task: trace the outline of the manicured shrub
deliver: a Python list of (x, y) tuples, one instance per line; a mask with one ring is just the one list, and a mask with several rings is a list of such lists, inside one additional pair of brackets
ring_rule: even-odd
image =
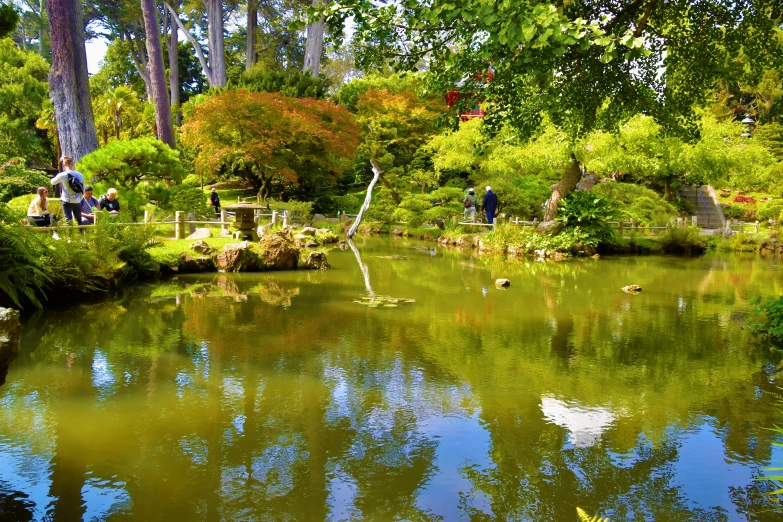
[(45, 172), (37, 170), (25, 168), (23, 159), (19, 158), (6, 159), (0, 156), (0, 203), (7, 202), (18, 196), (34, 193), (39, 186), (50, 187), (50, 177)]
[(358, 212), (361, 206), (362, 202), (360, 199), (355, 196), (349, 194), (349, 195), (340, 196), (336, 196), (334, 199), (338, 211), (340, 211), (352, 214)]
[(661, 246), (664, 252), (672, 254), (684, 254), (688, 255), (704, 253), (706, 246), (705, 239), (701, 236), (698, 228), (688, 227), (678, 227), (676, 228), (669, 228), (665, 234), (660, 239)]
[(585, 243), (594, 246), (601, 244), (613, 242), (616, 234), (609, 223), (617, 214), (616, 207), (608, 199), (588, 191), (574, 191), (560, 201), (557, 220), (563, 222), (566, 230), (577, 230), (586, 236)]
[(122, 141), (112, 141), (104, 147), (84, 156), (77, 165), (77, 169), (84, 175), (88, 183), (99, 181), (104, 181), (113, 186), (130, 190), (143, 180), (150, 181), (156, 180), (179, 181), (182, 177), (184, 172), (180, 163), (179, 152), (172, 149), (159, 140), (151, 137)]
[(274, 200), (267, 200), (267, 202), (269, 209), (279, 211), (286, 210), (297, 219), (304, 219), (306, 220), (312, 218), (313, 212), (313, 202), (303, 202), (291, 200), (285, 202)]
[(661, 226), (669, 222), (670, 218), (676, 216), (678, 212), (674, 205), (664, 199), (655, 192), (641, 185), (629, 183), (599, 183), (593, 188), (593, 192), (605, 197), (616, 204), (620, 217), (624, 220), (633, 219), (639, 226)]
[(170, 188), (170, 195), (167, 206), (172, 211), (182, 211), (195, 213), (197, 217), (205, 217), (210, 213), (206, 202), (206, 197), (204, 193), (201, 189), (195, 187), (184, 185), (178, 185)]
[(759, 202), (757, 210), (757, 219), (766, 221), (770, 219), (777, 219), (780, 214), (783, 210), (783, 199), (777, 199), (761, 202)]

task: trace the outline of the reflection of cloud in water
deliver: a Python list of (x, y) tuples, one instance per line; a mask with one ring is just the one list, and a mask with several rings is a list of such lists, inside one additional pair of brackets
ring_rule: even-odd
[(589, 447), (595, 444), (603, 432), (611, 426), (619, 416), (606, 408), (581, 406), (575, 403), (570, 404), (552, 397), (543, 396), (541, 400), (541, 409), (544, 414), (545, 419), (569, 431), (569, 440), (575, 447)]
[(92, 366), (92, 384), (99, 392), (99, 397), (104, 398), (112, 393), (114, 385), (116, 381), (110, 364), (105, 354), (100, 350), (96, 350), (94, 354)]

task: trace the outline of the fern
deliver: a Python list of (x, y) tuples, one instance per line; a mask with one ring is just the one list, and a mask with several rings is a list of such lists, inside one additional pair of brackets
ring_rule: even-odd
[(576, 508), (577, 512), (578, 518), (580, 522), (611, 522), (609, 518), (602, 518), (598, 516), (592, 516), (588, 515), (585, 511), (578, 507)]

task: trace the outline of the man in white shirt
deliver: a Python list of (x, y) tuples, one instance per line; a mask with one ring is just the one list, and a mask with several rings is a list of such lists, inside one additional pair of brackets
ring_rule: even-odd
[(63, 156), (62, 161), (64, 171), (52, 178), (50, 182), (53, 186), (60, 185), (60, 198), (64, 216), (69, 224), (73, 219), (78, 226), (82, 223), (81, 216), (81, 203), (83, 198), (84, 184), (84, 179), (81, 173), (74, 170), (74, 163), (72, 158), (68, 156)]

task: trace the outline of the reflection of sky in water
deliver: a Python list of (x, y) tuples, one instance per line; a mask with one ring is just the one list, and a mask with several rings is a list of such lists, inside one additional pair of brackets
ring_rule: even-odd
[(329, 478), (329, 482), (327, 486), (328, 492), (328, 505), (331, 507), (329, 519), (335, 521), (349, 520), (360, 517), (359, 511), (353, 507), (358, 490), (355, 480), (347, 473), (343, 472), (338, 462)]
[(106, 520), (108, 516), (132, 511), (132, 502), (128, 493), (125, 489), (126, 484), (121, 481), (117, 481), (101, 479), (89, 473), (81, 492), (81, 497), (87, 509), (82, 519), (86, 522), (97, 522)]
[(427, 438), (438, 440), (433, 468), (437, 471), (419, 493), (416, 504), (421, 509), (443, 516), (445, 520), (459, 520), (462, 514), (459, 508), (461, 494), (469, 497), (469, 505), (475, 509), (491, 515), (491, 509), (487, 498), (482, 494), (471, 498), (470, 493), (473, 485), (460, 471), (468, 465), (474, 465), (484, 468), (491, 465), (489, 454), (491, 443), (489, 435), (481, 424), (478, 414), (469, 417), (449, 416), (432, 417), (420, 423), (419, 428)]
[(92, 367), (92, 384), (98, 391), (100, 398), (104, 399), (112, 394), (114, 385), (116, 382), (111, 365), (108, 361), (106, 355), (103, 351), (96, 349), (94, 353)]
[(33, 517), (37, 520), (43, 519), (48, 504), (55, 499), (48, 494), (52, 482), (48, 479), (51, 453), (43, 453), (31, 454), (30, 448), (25, 445), (16, 446), (4, 442), (0, 439), (0, 489), (0, 493), (19, 492), (28, 497), (24, 500), (30, 504)]
[(541, 409), (546, 420), (569, 431), (569, 442), (578, 448), (593, 446), (600, 438), (602, 433), (616, 421), (617, 415), (608, 409), (601, 407), (587, 407), (574, 403), (569, 403), (550, 397), (543, 396), (541, 400)]

